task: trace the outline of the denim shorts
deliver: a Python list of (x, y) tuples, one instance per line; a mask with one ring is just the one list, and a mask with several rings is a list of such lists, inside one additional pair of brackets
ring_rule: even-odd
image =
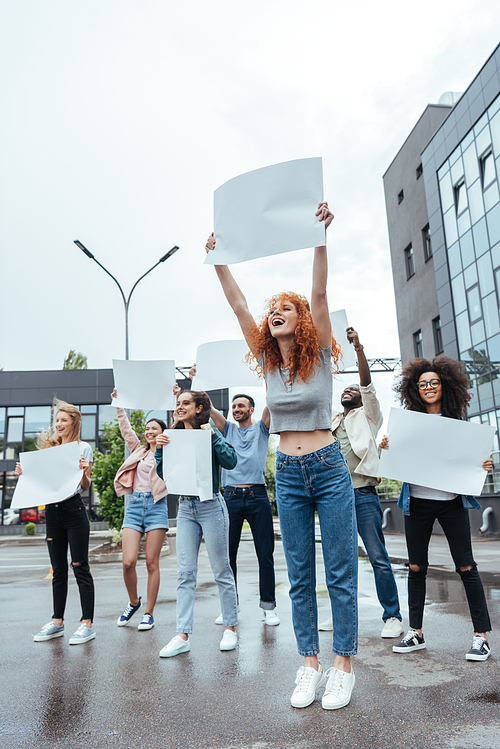
[(142, 533), (146, 533), (151, 530), (158, 529), (168, 529), (168, 512), (166, 498), (162, 498), (155, 503), (151, 492), (134, 492), (131, 496), (130, 500), (126, 509), (122, 528), (130, 528)]

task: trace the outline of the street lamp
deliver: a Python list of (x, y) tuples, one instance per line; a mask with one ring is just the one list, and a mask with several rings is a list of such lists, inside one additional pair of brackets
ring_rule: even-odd
[(79, 240), (74, 240), (74, 242), (81, 251), (89, 258), (95, 261), (116, 283), (120, 291), (124, 303), (125, 311), (125, 357), (127, 361), (129, 358), (129, 344), (128, 321), (128, 313), (130, 301), (133, 293), (139, 282), (161, 263), (165, 262), (168, 259), (180, 248), (178, 246), (174, 246), (156, 263), (135, 282), (127, 298), (125, 296), (123, 289), (118, 281), (95, 257)]

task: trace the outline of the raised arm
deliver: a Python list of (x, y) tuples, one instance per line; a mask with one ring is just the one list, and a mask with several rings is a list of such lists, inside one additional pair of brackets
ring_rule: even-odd
[[(327, 250), (326, 245), (315, 247), (313, 266), (313, 276), (311, 298), (311, 312), (314, 324), (318, 332), (319, 345), (327, 349), (331, 343), (331, 323), (329, 315), (327, 295), (327, 281), (328, 273)], [(329, 209), (327, 203), (325, 202), (319, 204), (316, 214), (325, 226), (325, 239), (326, 237), (326, 230), (333, 220), (333, 215)]]
[[(255, 320), (249, 310), (246, 299), (227, 266), (219, 265), (214, 265), (215, 269), (225, 295), (231, 307), (237, 318), (244, 336), (251, 350), (252, 350), (251, 342), (249, 337), (251, 332), (256, 326)], [(216, 241), (213, 232), (208, 239), (205, 248), (207, 253), (215, 248)]]
[(346, 329), (347, 336), (349, 343), (353, 345), (356, 352), (361, 387), (367, 387), (371, 382), (371, 375), (366, 357), (364, 353), (364, 348), (360, 342), (358, 334), (351, 326)]
[(215, 408), (210, 400), (211, 409), (210, 416), (211, 420), (219, 431), (222, 432), (224, 428), (226, 423), (226, 419), (222, 413)]
[[(127, 445), (130, 452), (134, 452), (137, 448), (141, 446), (141, 442), (136, 434), (133, 430), (129, 421), (125, 410), (117, 406), (117, 416), (121, 434)], [(113, 399), (117, 397), (117, 392), (115, 387), (110, 395)]]

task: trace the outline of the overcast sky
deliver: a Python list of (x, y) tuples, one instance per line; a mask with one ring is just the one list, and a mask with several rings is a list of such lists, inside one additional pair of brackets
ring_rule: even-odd
[[(326, 197), (336, 216), (329, 234), (330, 276), (328, 289), (331, 309), (346, 308), (350, 323), (360, 331), (368, 357), (399, 355), (383, 191), (382, 176), (428, 102), (435, 104), (444, 91), (463, 91), (499, 42), (500, 4), (497, 0), (423, 0), (416, 6), (390, 0), (351, 3), (323, 0), (307, 5), (301, 0), (230, 1), (94, 0), (78, 3), (65, 0), (0, 0), (0, 51), (1, 87), (0, 150), (1, 334), (0, 365), (6, 370), (59, 369), (70, 348), (86, 354), (90, 368), (110, 367), (112, 358), (124, 358), (123, 302), (113, 281), (72, 243), (79, 238), (120, 281), (127, 294), (134, 282), (175, 243), (181, 250), (138, 285), (130, 309), (130, 358), (142, 359), (170, 358), (180, 366), (192, 363), (199, 343), (241, 336), (211, 267), (202, 265), (205, 239), (212, 229), (212, 192), (225, 181), (244, 172), (289, 159), (323, 156)], [(240, 264), (233, 269), (256, 316), (269, 295), (285, 289), (310, 295), (310, 250)]]

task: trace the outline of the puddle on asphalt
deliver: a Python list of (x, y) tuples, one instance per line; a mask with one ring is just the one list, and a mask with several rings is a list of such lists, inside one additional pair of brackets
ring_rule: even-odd
[(496, 704), (500, 703), (500, 693), (496, 692), (486, 693), (479, 695), (474, 696), (469, 698), (469, 701), (474, 702), (479, 702), (492, 703)]

